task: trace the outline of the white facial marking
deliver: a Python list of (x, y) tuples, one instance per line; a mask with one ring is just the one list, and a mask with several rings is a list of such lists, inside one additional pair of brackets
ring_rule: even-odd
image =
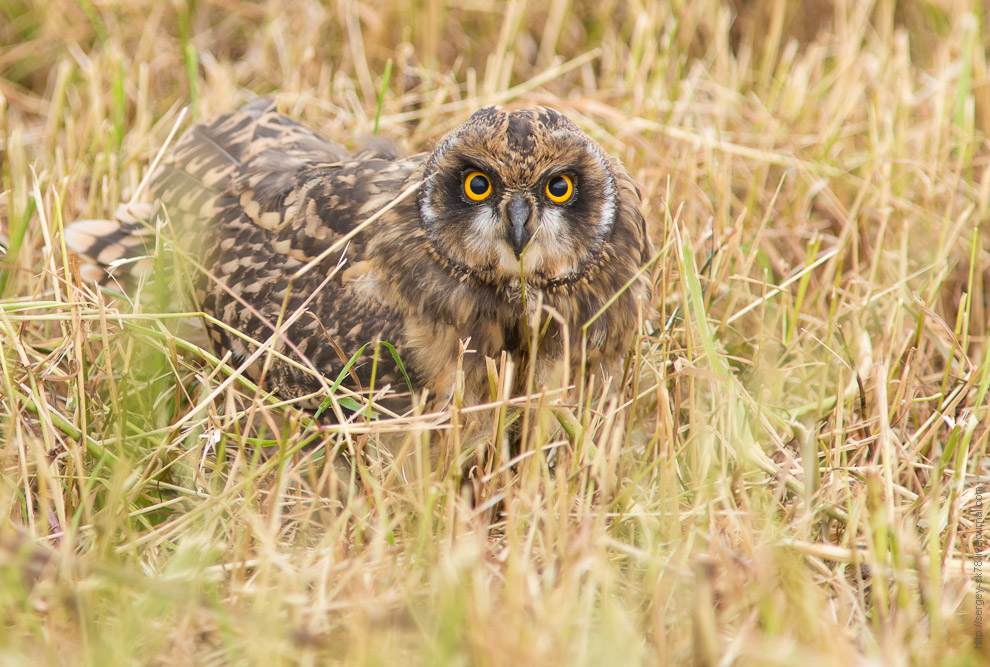
[(546, 206), (542, 209), (539, 221), (538, 230), (534, 238), (539, 239), (541, 243), (549, 247), (558, 247), (563, 243), (569, 244), (563, 234), (565, 224), (563, 218), (563, 212), (560, 208), (552, 206)]
[(476, 211), (472, 221), (472, 233), (466, 236), (466, 245), (471, 251), (488, 254), (499, 239), (501, 223), (497, 214), (489, 205), (476, 206)]
[(420, 212), (428, 228), (436, 224), (439, 219), (431, 203), (433, 199), (435, 187), (433, 176), (429, 175), (424, 181), (423, 187), (423, 194), (422, 203), (420, 208)]
[(498, 262), (504, 273), (515, 278), (519, 276), (521, 271), (520, 267), (520, 263), (513, 252), (505, 242), (497, 245)]
[(532, 273), (541, 268), (544, 262), (544, 257), (538, 244), (534, 243), (527, 249), (523, 257), (524, 268), (526, 273)]

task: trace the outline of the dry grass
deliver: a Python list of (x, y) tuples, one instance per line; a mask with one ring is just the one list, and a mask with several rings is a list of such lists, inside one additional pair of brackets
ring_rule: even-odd
[[(0, 306), (0, 663), (69, 663), (624, 664), (983, 664), (990, 649), (977, 647), (979, 549), (987, 549), (990, 301), (988, 28), (981, 3), (958, 0), (688, 3), (549, 0), (541, 10), (518, 1), (293, 3), (224, 0), (0, 2), (0, 229), (4, 250)], [(386, 61), (394, 63), (381, 110), (380, 132), (422, 149), (482, 103), (549, 104), (563, 110), (623, 161), (641, 184), (658, 248), (657, 299), (632, 363), (632, 380), (615, 401), (533, 398), (525, 454), (515, 467), (497, 454), (476, 508), (461, 500), (455, 452), (467, 416), (458, 410), (421, 418), (406, 443), (421, 476), (405, 482), (374, 452), (388, 421), (316, 430), (293, 408), (260, 400), (249, 385), (222, 385), (228, 369), (197, 346), (163, 294), (139, 300), (135, 310), (79, 283), (60, 239), (65, 221), (107, 215), (133, 195), (184, 104), (196, 118), (233, 108), (252, 94), (277, 94), (284, 109), (346, 144), (373, 130)], [(327, 460), (342, 447), (361, 452), (351, 486)], [(422, 453), (431, 437), (441, 454), (435, 466)], [(252, 434), (270, 423), (262, 448)]]

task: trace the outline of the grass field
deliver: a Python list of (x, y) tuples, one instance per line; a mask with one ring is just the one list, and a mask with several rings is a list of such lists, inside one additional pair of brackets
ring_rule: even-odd
[[(352, 664), (356, 665), (987, 664), (985, 586), (990, 488), (990, 222), (988, 20), (981, 2), (959, 0), (618, 2), (482, 0), (336, 3), (223, 0), (0, 2), (0, 664)], [(630, 360), (632, 382), (618, 392), (532, 396), (525, 449), (515, 461), (495, 450), (474, 505), (463, 499), (457, 450), (470, 407), (417, 417), (404, 451), (421, 473), (405, 481), (375, 446), (397, 428), (386, 419), (315, 428), (300, 411), (239, 381), (198, 340), (195, 314), (152, 285), (130, 304), (80, 282), (61, 238), (65, 223), (107, 216), (134, 195), (186, 106), (185, 126), (261, 94), (276, 96), (282, 109), (348, 146), (375, 131), (421, 151), (483, 104), (550, 105), (566, 113), (626, 165), (643, 190), (645, 214), (657, 249), (656, 298)], [(355, 454), (353, 469), (327, 463), (341, 449)], [(480, 410), (503, 411), (510, 396)]]

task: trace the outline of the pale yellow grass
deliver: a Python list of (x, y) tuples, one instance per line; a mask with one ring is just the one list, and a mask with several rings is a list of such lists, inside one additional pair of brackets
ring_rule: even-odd
[[(0, 0), (0, 271), (0, 662), (89, 664), (336, 663), (365, 665), (983, 664), (990, 655), (976, 640), (987, 545), (990, 277), (987, 26), (981, 3), (960, 1), (576, 2), (341, 2), (23, 2)], [(484, 103), (548, 104), (565, 112), (620, 159), (639, 182), (656, 247), (656, 298), (630, 362), (630, 382), (622, 391), (536, 395), (527, 399), (525, 447), (514, 461), (496, 446), (470, 504), (461, 494), (469, 409), (317, 429), (294, 407), (265, 394), (197, 344), (192, 307), (149, 283), (130, 305), (78, 282), (61, 236), (68, 220), (108, 216), (134, 195), (185, 105), (194, 120), (235, 107), (255, 94), (275, 94), (284, 110), (348, 145), (373, 132), (386, 63), (391, 58), (378, 132), (421, 150)], [(405, 431), (406, 479), (375, 445)], [(492, 411), (512, 417), (508, 396), (497, 392)], [(353, 468), (328, 463), (342, 449), (355, 454)]]

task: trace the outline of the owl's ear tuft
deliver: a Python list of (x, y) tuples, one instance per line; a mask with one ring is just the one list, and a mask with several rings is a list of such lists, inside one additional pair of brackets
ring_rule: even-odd
[(544, 106), (540, 106), (537, 110), (537, 117), (541, 125), (550, 130), (557, 130), (564, 129), (584, 134), (577, 125), (566, 116), (553, 108)]
[(482, 123), (487, 124), (496, 119), (502, 112), (502, 108), (497, 105), (491, 105), (482, 108), (472, 114), (466, 123)]

